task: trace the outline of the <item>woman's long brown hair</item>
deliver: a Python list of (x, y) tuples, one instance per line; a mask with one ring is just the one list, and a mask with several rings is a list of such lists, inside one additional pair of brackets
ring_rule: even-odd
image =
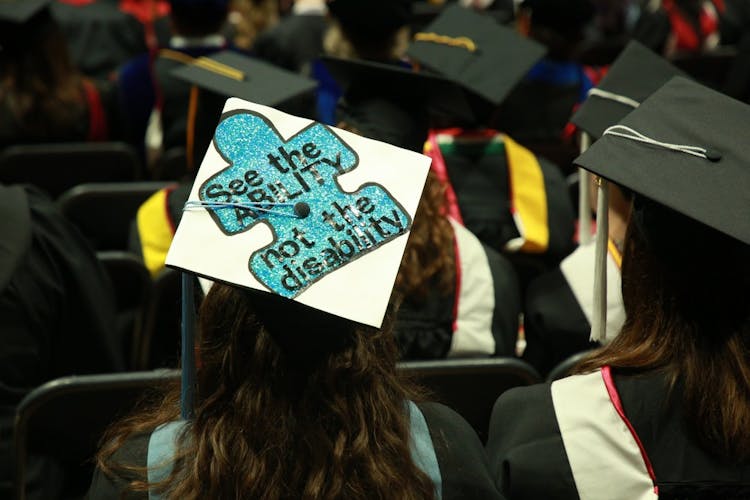
[(86, 103), (81, 88), (81, 76), (72, 64), (63, 34), (47, 9), (44, 9), (24, 25), (0, 24), (0, 88), (0, 101), (7, 104), (20, 130), (26, 135), (32, 135), (42, 140), (55, 138), (70, 128), (79, 129), (81, 120), (85, 118)]
[(151, 433), (159, 424), (179, 419), (179, 387), (170, 388), (157, 406), (144, 409), (113, 426), (104, 439), (105, 445), (97, 456), (97, 465), (107, 474), (132, 479), (130, 489), (143, 491), (152, 486), (171, 499), (198, 498), (396, 498), (413, 499), (434, 498), (434, 486), (428, 477), (412, 463), (409, 444), (409, 422), (404, 401), (420, 397), (410, 385), (400, 379), (396, 371), (397, 350), (390, 331), (364, 327), (282, 298), (216, 284), (203, 302), (198, 323), (201, 335), (198, 395), (194, 419), (189, 422), (176, 454), (173, 472), (163, 484), (147, 485), (145, 467), (114, 462), (113, 454), (135, 435)]
[(455, 257), (453, 243), (454, 233), (450, 223), (446, 217), (444, 208), (445, 186), (430, 171), (414, 220), (407, 245), (396, 280), (394, 289), (402, 297), (418, 302), (426, 297), (430, 288), (437, 285), (441, 291), (450, 292), (455, 288)]
[(660, 369), (665, 371), (673, 391), (674, 396), (680, 398), (689, 423), (707, 448), (720, 456), (730, 459), (750, 459), (750, 247), (734, 239), (642, 197), (635, 196), (633, 215), (627, 231), (622, 268), (622, 293), (627, 318), (621, 332), (609, 345), (595, 352), (576, 367), (576, 372), (583, 373), (608, 365), (628, 373), (637, 373)]

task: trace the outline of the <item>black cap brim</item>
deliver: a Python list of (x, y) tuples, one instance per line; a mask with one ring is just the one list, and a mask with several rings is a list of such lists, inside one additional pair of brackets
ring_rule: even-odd
[[(596, 88), (604, 91), (622, 96), (640, 103), (675, 76), (686, 76), (684, 72), (636, 41), (631, 41), (614, 63)], [(595, 138), (599, 138), (606, 128), (617, 123), (633, 110), (633, 106), (593, 94), (591, 94), (572, 117), (570, 121)]]
[(20, 25), (25, 23), (49, 4), (51, 0), (13, 0), (9, 1), (0, 1), (0, 22), (6, 22)]
[(230, 51), (224, 51), (204, 59), (217, 62), (233, 70), (238, 77), (231, 77), (206, 65), (190, 64), (179, 67), (172, 71), (172, 75), (180, 79), (225, 97), (237, 97), (256, 103), (273, 107), (277, 107), (304, 94), (311, 93), (316, 89), (317, 83), (311, 79), (279, 68), (267, 63)]
[(750, 245), (750, 164), (747, 153), (747, 145), (750, 141), (747, 125), (750, 121), (750, 106), (684, 78), (676, 76), (639, 106), (619, 123), (660, 142), (706, 148), (712, 160), (606, 133), (584, 153), (575, 160), (576, 164), (606, 179), (619, 184), (745, 243)]

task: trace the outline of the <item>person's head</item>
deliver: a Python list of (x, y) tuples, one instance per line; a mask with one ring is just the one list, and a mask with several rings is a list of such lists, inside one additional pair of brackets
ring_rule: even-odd
[[(199, 492), (207, 498), (362, 498), (370, 496), (408, 498), (432, 498), (432, 481), (413, 464), (409, 451), (408, 424), (404, 411), (405, 397), (418, 397), (396, 372), (397, 347), (389, 328), (369, 328), (268, 293), (250, 291), (216, 283), (202, 302), (199, 318), (199, 366), (195, 416), (177, 453), (175, 471), (165, 485), (167, 498), (188, 498)], [(111, 430), (98, 457), (99, 466), (109, 473), (122, 474), (123, 465), (115, 462), (112, 456), (127, 438), (178, 418), (179, 388), (173, 387), (158, 405), (134, 415)], [(132, 489), (143, 490), (147, 487), (142, 480), (132, 484)]]
[(186, 37), (201, 37), (219, 33), (228, 16), (229, 0), (170, 0), (170, 17), (174, 33)]
[(584, 29), (593, 19), (595, 12), (594, 6), (590, 0), (524, 0), (517, 15), (518, 25), (520, 31), (543, 44), (548, 48), (548, 55), (551, 59), (566, 60), (571, 58), (577, 46), (584, 39)]
[(280, 6), (278, 0), (234, 0), (232, 4), (232, 9), (233, 13), (229, 19), (234, 29), (234, 43), (236, 46), (250, 51), (256, 39), (260, 34), (276, 25), (279, 21), (280, 15)]
[(577, 368), (582, 372), (606, 365), (631, 374), (662, 369), (694, 433), (710, 451), (726, 459), (750, 459), (750, 282), (750, 226), (747, 222), (747, 197), (750, 175), (744, 155), (744, 136), (733, 136), (737, 123), (744, 123), (750, 116), (748, 106), (680, 77), (671, 80), (589, 148), (577, 161), (582, 167), (633, 189), (633, 207), (626, 236), (622, 267), (622, 297), (627, 318), (619, 335), (603, 349), (596, 351)]
[(332, 0), (327, 4), (332, 23), (324, 38), (324, 48), (327, 54), (339, 57), (384, 61), (398, 60), (404, 56), (409, 39), (409, 29), (408, 24), (411, 19), (411, 0)]
[(66, 41), (60, 28), (51, 15), (49, 9), (44, 7), (23, 23), (0, 21), (0, 102), (6, 102), (21, 128), (28, 132), (44, 136), (48, 131), (72, 124), (73, 120), (81, 119), (83, 100), (80, 88), (80, 76), (71, 62)]

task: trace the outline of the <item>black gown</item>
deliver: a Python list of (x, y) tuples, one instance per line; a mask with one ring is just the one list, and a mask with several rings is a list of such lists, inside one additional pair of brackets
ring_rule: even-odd
[[(501, 498), (494, 485), (488, 469), (486, 456), (478, 438), (471, 427), (455, 411), (436, 403), (420, 403), (418, 406), (424, 416), (436, 455), (442, 481), (442, 496), (443, 500), (460, 499), (497, 499)], [(116, 498), (139, 499), (148, 499), (148, 492), (131, 493), (124, 497), (119, 497), (126, 483), (120, 478), (110, 478), (97, 469), (87, 496), (91, 500)], [(150, 435), (141, 435), (127, 442), (115, 455), (115, 460), (121, 463), (126, 463), (142, 466), (146, 466), (148, 448)]]
[(481, 242), (465, 228), (452, 221), (454, 232), (454, 246), (453, 250), (456, 266), (453, 291), (444, 294), (437, 286), (431, 288), (428, 296), (417, 300), (407, 297), (397, 313), (394, 331), (403, 359), (436, 359), (448, 357), (510, 356), (514, 354), (520, 308), (520, 290), (516, 273), (509, 261), (502, 255)]
[[(502, 251), (510, 260), (517, 272), (523, 289), (531, 279), (556, 265), (575, 248), (573, 237), (575, 226), (575, 215), (564, 179), (558, 167), (543, 158), (537, 157), (533, 163), (512, 160), (512, 158), (534, 157), (527, 149), (499, 133), (493, 137), (480, 140), (472, 139), (470, 131), (466, 140), (462, 132), (451, 141), (443, 142), (442, 133), (438, 131), (435, 140), (444, 159), (445, 173), (436, 172), (439, 178), (446, 177), (455, 195), (458, 210), (465, 226), (483, 242), (495, 250)], [(509, 246), (521, 237), (514, 207), (513, 188), (518, 186), (512, 180), (512, 176), (520, 184), (526, 184), (526, 189), (532, 189), (535, 199), (534, 208), (543, 206), (543, 220), (548, 236), (546, 247), (540, 251), (510, 250)], [(433, 170), (440, 169), (439, 162), (433, 161)], [(488, 135), (489, 131), (481, 133)]]
[[(559, 267), (540, 276), (533, 280), (526, 291), (524, 303), (524, 327), (526, 338), (526, 348), (523, 357), (544, 376), (559, 363), (574, 354), (597, 347), (599, 343), (590, 341), (591, 320), (593, 316), (594, 264), (594, 241), (578, 248), (561, 262)], [(616, 262), (618, 258), (611, 255), (607, 262), (607, 319), (606, 340), (611, 340), (619, 331), (625, 319), (625, 313), (622, 303), (619, 268)]]
[[(114, 293), (110, 281), (84, 238), (57, 210), (53, 203), (36, 190), (29, 188), (0, 186), (0, 230), (4, 236), (0, 240), (0, 389), (0, 435), (10, 436), (16, 405), (28, 391), (47, 381), (64, 375), (113, 372), (124, 369), (123, 340), (116, 337)], [(51, 498), (49, 488), (55, 486), (55, 477), (39, 460), (30, 464), (29, 479), (43, 490), (35, 492), (39, 498)], [(0, 489), (9, 488), (8, 479), (12, 468), (8, 437), (0, 441)]]
[[(598, 490), (604, 498), (614, 499), (651, 498), (670, 498), (748, 498), (750, 494), (750, 463), (723, 462), (701, 447), (693, 430), (686, 426), (681, 402), (679, 382), (669, 399), (666, 376), (658, 371), (629, 377), (615, 373), (606, 377), (604, 371), (573, 377), (553, 383), (513, 389), (503, 394), (496, 403), (491, 419), (487, 448), (493, 475), (501, 492), (509, 499), (544, 498), (598, 498), (590, 493)], [(575, 392), (561, 390), (556, 384), (569, 384)], [(612, 387), (620, 402), (619, 407), (614, 402)], [(574, 387), (585, 380), (585, 386)]]

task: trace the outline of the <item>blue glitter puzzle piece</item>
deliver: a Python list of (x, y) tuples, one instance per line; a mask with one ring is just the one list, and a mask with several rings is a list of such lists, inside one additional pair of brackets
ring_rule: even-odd
[(375, 183), (366, 183), (353, 193), (344, 192), (335, 178), (354, 169), (358, 164), (358, 155), (328, 127), (318, 123), (311, 124), (285, 142), (268, 118), (254, 112), (244, 110), (225, 113), (217, 128), (213, 144), (229, 166), (205, 181), (199, 189), (199, 197), (203, 202), (255, 203), (254, 208), (207, 208), (219, 228), (228, 236), (239, 234), (260, 223), (268, 224), (275, 238), (271, 244), (254, 252), (249, 259), (249, 271), (262, 283), (275, 293), (290, 298), (295, 297), (316, 281), (363, 255), (407, 232), (411, 226), (411, 217), (385, 188)]

